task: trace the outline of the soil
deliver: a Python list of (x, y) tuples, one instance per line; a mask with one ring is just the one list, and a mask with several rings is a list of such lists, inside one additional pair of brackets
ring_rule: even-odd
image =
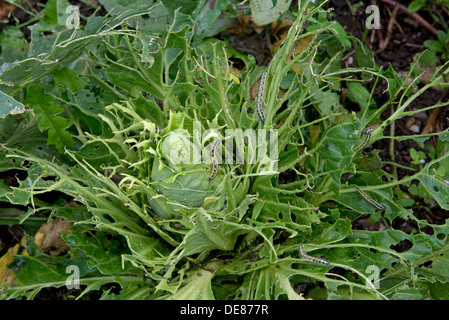
[[(408, 73), (410, 65), (424, 49), (423, 41), (430, 39), (436, 39), (435, 35), (405, 13), (398, 11), (395, 18), (396, 22), (393, 26), (392, 32), (388, 44), (385, 48), (381, 48), (382, 40), (386, 39), (388, 32), (388, 26), (394, 7), (378, 0), (379, 4), (381, 29), (377, 31), (370, 31), (365, 43), (375, 52), (375, 62), (387, 69), (390, 64), (399, 74)], [(334, 18), (349, 32), (359, 39), (363, 38), (365, 30), (365, 22), (367, 15), (364, 10), (368, 4), (361, 6), (356, 12), (352, 13), (348, 3), (353, 7), (361, 1), (331, 0), (326, 8), (333, 7)], [(259, 64), (266, 65), (270, 59), (269, 40), (265, 34), (254, 32), (235, 35), (227, 35), (235, 49), (244, 53), (253, 53)], [(395, 122), (395, 135), (401, 135), (413, 134), (411, 122), (413, 122), (413, 130), (422, 130), (427, 124), (432, 113), (432, 110), (414, 116), (412, 121), (409, 117)], [(9, 249), (21, 240), (23, 234), (23, 228), (19, 225), (6, 226), (2, 225), (0, 229), (0, 257)], [(421, 147), (410, 139), (395, 145), (394, 161), (402, 165), (411, 167), (410, 148), (428, 153), (427, 149)], [(448, 90), (444, 91), (433, 89), (426, 92), (410, 106), (410, 109), (422, 108), (433, 104), (439, 101), (446, 101), (449, 97)], [(449, 217), (448, 212), (436, 206), (430, 209), (422, 202), (423, 209), (415, 210), (415, 215), (422, 219), (427, 219), (430, 223), (441, 224)], [(63, 288), (49, 288), (40, 292), (35, 299), (50, 300), (67, 299), (67, 290)], [(439, 131), (449, 127), (449, 108), (443, 108), (437, 115), (433, 129)], [(371, 224), (367, 216), (362, 216), (354, 222), (353, 229), (378, 230), (382, 227), (382, 223)], [(380, 155), (383, 160), (391, 161), (388, 150), (389, 146), (385, 140), (374, 144), (371, 148), (381, 150)], [(392, 227), (410, 233), (415, 227), (414, 222), (402, 220), (395, 220)], [(12, 11), (12, 15), (21, 23), (25, 22), (31, 17), (21, 9), (17, 8)], [(378, 107), (389, 98), (379, 89), (374, 97)], [(438, 26), (426, 10), (418, 13), (438, 30)], [(403, 242), (397, 245), (394, 249), (401, 252), (408, 249), (411, 243)], [(36, 0), (30, 0), (25, 6), (29, 9), (37, 10)], [(398, 178), (410, 175), (410, 171), (398, 168)], [(80, 10), (87, 17), (93, 9), (88, 6)], [(29, 31), (25, 26), (22, 31), (25, 37), (29, 37)], [(383, 119), (387, 118), (391, 110), (386, 110), (382, 116)], [(0, 0), (0, 12), (5, 9), (5, 3)], [(406, 6), (412, 1), (396, 1)], [(444, 18), (449, 22), (449, 16), (446, 12), (442, 12)], [(429, 139), (429, 143), (434, 143), (434, 139)], [(16, 23), (10, 17), (11, 23)], [(3, 206), (0, 202), (0, 212)], [(99, 16), (104, 10), (97, 13)], [(430, 234), (433, 230), (427, 230)]]
[[(434, 34), (405, 13), (398, 11), (395, 16), (396, 23), (392, 23), (393, 27), (388, 45), (382, 48), (382, 43), (388, 33), (388, 27), (394, 7), (381, 1), (379, 7), (381, 27), (378, 31), (371, 30), (365, 43), (374, 52), (375, 62), (387, 69), (390, 64), (399, 75), (406, 75), (409, 71), (410, 64), (416, 60), (417, 55), (425, 49), (424, 41), (430, 39), (437, 39)], [(365, 20), (367, 16), (364, 11), (365, 5), (360, 8), (353, 15), (348, 5), (348, 1), (340, 1), (334, 0), (329, 2), (329, 7), (333, 7), (336, 13), (335, 18), (344, 28), (358, 38), (363, 39), (365, 28)], [(382, 140), (373, 144), (367, 151), (374, 149), (381, 150), (379, 154), (382, 160), (389, 161), (394, 161), (404, 166), (412, 167), (410, 153), (411, 148), (428, 153), (428, 149), (422, 147), (412, 140), (407, 140), (394, 144), (394, 160), (390, 157), (388, 140)], [(431, 119), (432, 110), (416, 114), (412, 117), (406, 117), (395, 122), (394, 134), (397, 136), (410, 135), (422, 132)], [(429, 208), (427, 203), (423, 202), (421, 198), (415, 197), (416, 204), (413, 209), (415, 216), (434, 224), (444, 224), (449, 215), (448, 211), (442, 209), (437, 205)], [(407, 110), (416, 110), (433, 105), (440, 101), (449, 101), (449, 90), (443, 90), (436, 88), (431, 88), (419, 97), (409, 106)], [(449, 108), (442, 108), (433, 112), (437, 114), (434, 120), (433, 132), (439, 132), (449, 127)], [(374, 231), (384, 227), (381, 220), (376, 223), (369, 222), (369, 215), (361, 217), (353, 222), (353, 228)], [(393, 228), (409, 233), (418, 229), (416, 222), (397, 218), (392, 223)], [(386, 87), (381, 87), (376, 92), (374, 98), (379, 107), (388, 99), (388, 93), (382, 94)], [(413, 244), (409, 241), (402, 241), (392, 249), (401, 252), (408, 250)], [(397, 173), (399, 179), (412, 173), (407, 170), (397, 167)], [(418, 13), (427, 21), (433, 21), (429, 13), (425, 11)], [(391, 114), (391, 109), (387, 109), (380, 118), (386, 120)], [(427, 227), (420, 231), (433, 235), (433, 228)], [(395, 1), (407, 7), (411, 1)], [(436, 143), (435, 139), (429, 139), (426, 143)], [(390, 128), (385, 129), (385, 135), (389, 135)], [(349, 1), (353, 6), (359, 1)], [(383, 167), (387, 171), (392, 170), (388, 167)], [(449, 14), (444, 13), (448, 20)], [(426, 82), (423, 76), (422, 82)], [(437, 29), (439, 25), (434, 25)]]

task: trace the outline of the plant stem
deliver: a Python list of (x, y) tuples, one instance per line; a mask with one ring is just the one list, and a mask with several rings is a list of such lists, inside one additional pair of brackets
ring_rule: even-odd
[[(394, 162), (395, 160), (395, 139), (390, 139), (389, 148), (389, 152), (391, 161)], [(395, 136), (395, 121), (392, 121), (390, 127), (390, 134), (391, 136)], [(397, 167), (394, 165), (392, 165), (393, 173), (397, 180), (398, 177), (397, 172)], [(391, 106), (392, 112), (394, 111), (393, 106)]]
[(385, 161), (383, 161), (383, 164), (387, 164), (390, 165), (403, 169), (411, 171), (416, 172), (416, 169), (402, 165), (395, 162)]

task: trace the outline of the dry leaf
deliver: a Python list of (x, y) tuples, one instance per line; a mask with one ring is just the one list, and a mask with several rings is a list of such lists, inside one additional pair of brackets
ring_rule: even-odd
[[(14, 274), (8, 269), (8, 265), (13, 262), (13, 256), (19, 254), (24, 255), (28, 255), (26, 248), (26, 238), (25, 236), (21, 238), (21, 242), (10, 248), (8, 250), (0, 259), (0, 284), (3, 286), (9, 286), (15, 283), (15, 279)], [(19, 253), (19, 248), (23, 250)]]
[(0, 20), (7, 18), (10, 12), (15, 10), (16, 8), (15, 6), (11, 4), (6, 2), (7, 1), (0, 1)]
[(436, 132), (437, 130), (436, 131), (438, 124), (438, 120), (441, 115), (443, 111), (444, 110), (440, 107), (433, 109), (431, 113), (427, 119), (426, 124), (421, 133), (422, 134), (427, 134)]
[(69, 222), (64, 218), (60, 217), (56, 217), (41, 226), (35, 235), (35, 243), (40, 247), (43, 252), (51, 255), (56, 256), (68, 250), (69, 248), (65, 242), (61, 237), (61, 233), (63, 232), (67, 233), (71, 232), (71, 226)]

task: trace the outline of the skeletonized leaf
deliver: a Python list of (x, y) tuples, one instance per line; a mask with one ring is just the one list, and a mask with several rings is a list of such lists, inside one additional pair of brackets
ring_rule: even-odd
[(26, 110), (23, 104), (17, 101), (12, 97), (0, 91), (0, 118), (3, 118), (10, 114), (13, 115), (22, 113)]

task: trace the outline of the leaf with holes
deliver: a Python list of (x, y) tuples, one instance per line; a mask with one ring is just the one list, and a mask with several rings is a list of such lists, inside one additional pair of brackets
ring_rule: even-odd
[(75, 142), (68, 130), (72, 125), (72, 122), (59, 115), (65, 110), (54, 103), (54, 98), (49, 95), (45, 94), (43, 86), (37, 85), (31, 85), (27, 88), (26, 103), (32, 107), (36, 116), (38, 123), (38, 127), (40, 131), (44, 131), (48, 130), (48, 138), (47, 145), (54, 145), (60, 153), (64, 153), (64, 147), (72, 148)]
[(437, 179), (433, 176), (423, 173), (417, 177), (426, 189), (434, 198), (443, 209), (449, 210), (449, 186), (445, 183)]
[(325, 161), (325, 170), (339, 186), (341, 176), (344, 172), (353, 171), (353, 167), (352, 158), (354, 153), (351, 148), (353, 146), (355, 147), (361, 139), (359, 135), (358, 126), (354, 123), (347, 123), (343, 124), (339, 124), (332, 127), (327, 131), (321, 143), (319, 150), (321, 156)]
[(26, 110), (25, 109), (24, 105), (16, 100), (10, 96), (0, 91), (0, 118), (3, 118), (10, 114), (13, 115), (22, 113)]

